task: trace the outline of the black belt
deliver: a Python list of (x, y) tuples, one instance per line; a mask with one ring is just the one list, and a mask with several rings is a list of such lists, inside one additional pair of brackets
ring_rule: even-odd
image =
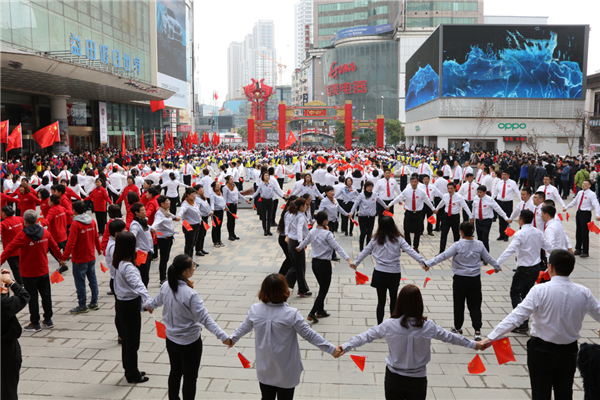
[(531, 335), (531, 340), (532, 340), (541, 344), (553, 346), (557, 346), (557, 348), (565, 348), (568, 346), (575, 346), (577, 345), (577, 341), (572, 342), (567, 344), (558, 344), (551, 342), (546, 341), (538, 337), (532, 336)]

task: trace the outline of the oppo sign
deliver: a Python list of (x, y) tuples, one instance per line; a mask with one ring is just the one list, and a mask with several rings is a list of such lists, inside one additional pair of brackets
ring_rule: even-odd
[(526, 128), (526, 124), (524, 123), (499, 123), (498, 126), (499, 129), (507, 130), (524, 129)]

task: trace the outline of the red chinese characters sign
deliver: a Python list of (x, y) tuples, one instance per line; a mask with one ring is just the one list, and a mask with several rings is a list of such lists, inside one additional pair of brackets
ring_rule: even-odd
[(505, 136), (504, 138), (503, 136), (504, 142), (524, 142), (528, 139), (525, 137), (513, 137)]
[(308, 116), (319, 117), (326, 116), (326, 109), (322, 109), (320, 110), (304, 110), (304, 116)]
[(337, 79), (339, 75), (347, 73), (356, 71), (356, 67), (353, 62), (349, 64), (344, 64), (337, 66), (336, 67), (337, 62), (334, 61), (331, 65), (330, 68), (330, 73), (329, 71), (328, 77), (335, 79)]
[(366, 79), (361, 81), (358, 81), (342, 83), (340, 84), (336, 83), (331, 85), (326, 86), (326, 97), (334, 96), (342, 94), (356, 94), (367, 93), (367, 83)]

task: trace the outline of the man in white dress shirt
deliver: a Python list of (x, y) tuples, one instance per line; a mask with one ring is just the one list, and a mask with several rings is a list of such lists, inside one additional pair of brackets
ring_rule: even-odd
[[(501, 181), (497, 183), (495, 188), (492, 192), (501, 207), (507, 215), (511, 215), (513, 211), (513, 199), (520, 194), (517, 183), (510, 179), (509, 178), (510, 175), (508, 171), (502, 171), (501, 177)], [(508, 225), (505, 221), (501, 220), (499, 222), (499, 232), (500, 236), (496, 239), (499, 240), (508, 241), (508, 237), (505, 232)]]
[[(468, 173), (466, 176), (466, 181), (461, 186), (458, 192), (465, 200), (467, 205), (471, 210), (473, 207), (473, 202), (477, 196), (478, 185), (474, 183), (474, 177), (472, 173)], [(463, 212), (463, 222), (469, 221), (466, 212)]]
[[(383, 200), (386, 205), (389, 205), (393, 200), (393, 199), (401, 193), (398, 185), (394, 177), (392, 177), (390, 169), (386, 168), (384, 172), (384, 178), (379, 180), (375, 186), (373, 191)], [(382, 206), (378, 204), (377, 207), (377, 212), (380, 218), (385, 210)], [(395, 209), (391, 206), (389, 211), (393, 214)]]
[(455, 160), (454, 163), (454, 170), (452, 175), (452, 179), (456, 186), (457, 185), (458, 185), (462, 176), (462, 168), (459, 163), (459, 160)]
[(505, 318), (493, 330), (484, 341), (489, 347), (491, 341), (498, 340), (517, 327), (521, 325), (532, 316), (531, 337), (527, 344), (527, 362), (533, 399), (550, 399), (554, 389), (554, 399), (572, 399), (573, 393), (572, 388), (576, 366), (580, 333), (585, 315), (589, 314), (595, 321), (600, 322), (600, 303), (588, 288), (570, 281), (569, 276), (575, 267), (575, 257), (566, 250), (554, 250), (549, 257), (548, 271), (551, 278), (550, 282), (533, 287), (523, 301)]
[(526, 209), (534, 212), (536, 207), (533, 202), (531, 188), (525, 185), (521, 191), (521, 200), (510, 216), (510, 219), (513, 220), (518, 217), (520, 211)]
[[(437, 208), (444, 194), (448, 193), (447, 186), (448, 181), (443, 178), (443, 173), (439, 168), (436, 172), (437, 177), (433, 181), (433, 186), (438, 190), (439, 194), (435, 194), (434, 204)], [(436, 225), (434, 231), (438, 232), (441, 231), (441, 218), (437, 216), (436, 221)]]
[(422, 179), (424, 175), (428, 175), (431, 179), (431, 177), (433, 173), (430, 166), (426, 162), (426, 158), (422, 157), (419, 165), (417, 168), (417, 172), (419, 175), (419, 182), (422, 182), (423, 179)]
[[(126, 177), (118, 172), (118, 167), (116, 166), (112, 168), (112, 173), (108, 176), (108, 180), (111, 186), (117, 191), (121, 191), (124, 186), (126, 186)], [(108, 193), (113, 203), (119, 198), (119, 193), (115, 193), (109, 188)]]
[(460, 223), (460, 212), (461, 208), (472, 218), (471, 211), (466, 204), (462, 196), (456, 193), (456, 185), (451, 181), (447, 186), (448, 193), (443, 196), (441, 201), (436, 208), (433, 214), (438, 214), (439, 210), (444, 206), (444, 210), (442, 216), (442, 227), (440, 243), (440, 249), (439, 253), (443, 253), (446, 249), (447, 237), (450, 229), (452, 229), (454, 242), (458, 242), (460, 239), (459, 229)]
[[(430, 183), (429, 177), (423, 177), (423, 183), (419, 183), (419, 188), (425, 192), (432, 204), (436, 207), (443, 195), (434, 185)], [(430, 218), (433, 214), (433, 209), (428, 208), (424, 208), (425, 213), (424, 218), (426, 219)], [(433, 231), (433, 225), (427, 221), (427, 234), (430, 236), (434, 236)]]
[(592, 210), (594, 210), (596, 214), (596, 220), (600, 222), (600, 205), (595, 193), (590, 190), (591, 184), (591, 180), (584, 180), (582, 184), (582, 190), (578, 192), (573, 201), (563, 208), (564, 213), (571, 207), (577, 207), (577, 211), (575, 216), (576, 220), (576, 236), (575, 255), (579, 255), (583, 258), (589, 257), (589, 229), (587, 225), (592, 219)]
[(484, 185), (477, 187), (477, 195), (472, 206), (472, 212), (473, 218), (470, 222), (475, 222), (477, 237), (484, 245), (489, 254), (489, 235), (491, 228), (494, 215), (494, 211), (496, 211), (500, 217), (508, 223), (512, 222), (505, 213), (499, 206), (495, 200), (486, 194), (487, 189)]
[(298, 159), (294, 165), (292, 171), (295, 175), (296, 181), (299, 181), (301, 178), (300, 174), (304, 173), (306, 168), (303, 161), (303, 157), (301, 156), (302, 157), (298, 157)]
[[(516, 251), (517, 259), (517, 269), (513, 277), (510, 292), (511, 301), (514, 309), (526, 297), (530, 290), (534, 285), (539, 275), (541, 263), (541, 249), (548, 251), (552, 250), (550, 244), (545, 238), (541, 231), (533, 227), (532, 223), (534, 215), (532, 211), (524, 210), (520, 213), (518, 221), (521, 229), (515, 233), (509, 245), (497, 260), (500, 265), (504, 262)], [(526, 333), (528, 329), (528, 319), (519, 327), (512, 330), (517, 333)]]
[(560, 204), (565, 209), (565, 204), (556, 187), (550, 184), (551, 179), (547, 174), (543, 179), (544, 184), (536, 190), (544, 192), (545, 198), (551, 200), (555, 201), (555, 203)]
[[(545, 224), (544, 236), (551, 246), (552, 250), (557, 249), (561, 249), (568, 250), (573, 253), (572, 245), (567, 240), (567, 236), (564, 228), (560, 220), (556, 218), (556, 207), (549, 205), (544, 205), (541, 210), (542, 214), (542, 218)], [(550, 252), (546, 252), (545, 255), (548, 259)]]

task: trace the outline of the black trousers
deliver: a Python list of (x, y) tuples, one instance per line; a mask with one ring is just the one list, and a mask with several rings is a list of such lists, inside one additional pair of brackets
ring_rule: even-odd
[(407, 175), (403, 175), (401, 176), (400, 185), (400, 191), (402, 191), (406, 188), (408, 180), (408, 176)]
[[(205, 229), (204, 223), (200, 223), (199, 225), (199, 229), (195, 245), (195, 248), (196, 252), (205, 250), (204, 249), (204, 243), (207, 232), (206, 227)], [(208, 216), (204, 217), (202, 217), (202, 221), (210, 225), (210, 223), (208, 220)]]
[(578, 210), (576, 213), (576, 242), (575, 249), (580, 251), (584, 254), (589, 254), (589, 230), (587, 224), (591, 221), (592, 217), (592, 212), (590, 211)]
[[(385, 210), (386, 209), (377, 202), (376, 207), (378, 216), (381, 217), (383, 213)], [(394, 200), (383, 200), (383, 202), (387, 205), (388, 205)], [(394, 212), (394, 206), (392, 206), (389, 211), (393, 214)]]
[(202, 353), (202, 338), (200, 337), (194, 342), (187, 345), (179, 345), (166, 338), (166, 346), (170, 363), (170, 371), (168, 379), (168, 390), (169, 400), (180, 400), (179, 395), (182, 377), (183, 379), (182, 396), (184, 400), (191, 400), (195, 399), (196, 393), (196, 386)]
[(572, 389), (576, 365), (578, 350), (578, 344), (575, 342), (565, 345), (560, 345), (544, 341), (536, 337), (531, 337), (527, 343), (527, 363), (529, 371), (533, 400), (550, 400), (552, 390), (554, 390), (554, 399), (559, 400), (569, 400), (573, 398)]
[(295, 176), (296, 181), (299, 181), (301, 179), (301, 175), (300, 173), (296, 173)]
[[(426, 220), (433, 215), (433, 212), (429, 207), (425, 206), (423, 208), (422, 217), (425, 221)], [(433, 231), (433, 225), (427, 221), (427, 231), (428, 233), (432, 233)], [(424, 221), (423, 224), (425, 223)]]
[(94, 211), (96, 217), (98, 232), (101, 238), (104, 233), (107, 222), (107, 212), (105, 211), (102, 212), (98, 211)]
[(169, 210), (172, 215), (177, 215), (177, 206), (179, 198), (177, 197), (169, 197), (170, 201), (170, 205)]
[(376, 288), (378, 303), (377, 301), (376, 316), (379, 325), (383, 322), (384, 317), (387, 293), (389, 292), (390, 302), (390, 314), (392, 314), (396, 306), (396, 304), (401, 277), (401, 273), (388, 273), (377, 270), (374, 270), (373, 273), (371, 286)]
[[(497, 201), (497, 202), (502, 209), (506, 214), (508, 216), (512, 215), (513, 209), (513, 201)], [(502, 218), (498, 218), (499, 222), (499, 232), (500, 236), (499, 237), (503, 239), (507, 239), (508, 237), (504, 232), (508, 226), (508, 223)]]
[[(460, 219), (460, 214), (454, 214), (450, 216), (447, 215), (447, 209), (443, 208), (444, 212), (442, 215), (442, 223), (440, 245), (440, 254), (446, 250), (447, 237), (450, 230), (452, 228), (453, 236), (453, 241), (455, 242), (459, 241), (460, 237), (459, 231)], [(439, 212), (437, 215), (439, 216)]]
[[(404, 214), (404, 230), (405, 238), (408, 244), (417, 250), (420, 242), (420, 237), (423, 231), (423, 211), (410, 211), (406, 210)], [(411, 233), (415, 234), (414, 235), (414, 247), (411, 239)]]
[[(115, 314), (114, 321), (116, 329), (117, 329), (118, 337), (121, 338), (122, 336), (120, 327), (120, 323), (117, 317), (116, 312)], [(117, 300), (117, 299), (116, 295), (114, 291), (114, 280), (115, 279), (111, 278), (109, 284), (110, 289), (113, 294), (113, 296), (115, 300), (115, 305)]]
[(373, 231), (375, 221), (375, 217), (363, 216), (358, 217), (359, 221), (360, 233), (359, 240), (360, 252), (364, 249), (365, 238), (367, 243), (370, 242)]
[(16, 282), (22, 286), (23, 286), (23, 280), (20, 273), (19, 260), (20, 262), (20, 256), (19, 256), (8, 257), (7, 261), (12, 272)]
[[(342, 214), (341, 217), (341, 231), (347, 234), (348, 233), (352, 234), (354, 225), (350, 220), (350, 218)], [(349, 213), (354, 205), (354, 202), (350, 202), (346, 203), (347, 202), (339, 201), (340, 205), (345, 211)], [(348, 228), (348, 224), (350, 225)]]
[(235, 225), (236, 221), (235, 217), (233, 217), (232, 213), (237, 215), (237, 204), (229, 203), (231, 204), (227, 204), (229, 211), (227, 214), (227, 226), (228, 234), (230, 238), (234, 238), (236, 237), (235, 232)]
[(190, 175), (183, 175), (183, 182), (185, 185), (190, 186), (191, 184), (191, 180), (192, 176)]
[(562, 197), (567, 198), (570, 192), (569, 181), (567, 180), (562, 181), (561, 179), (562, 193)]
[[(441, 229), (441, 217), (438, 213), (438, 215), (436, 215), (436, 223), (435, 230), (438, 231)], [(434, 197), (434, 206), (437, 207), (441, 201), (441, 198), (437, 197)]]
[(190, 224), (192, 230), (187, 230), (183, 227), (183, 232), (185, 237), (184, 254), (186, 254), (193, 258), (194, 252), (194, 247), (196, 243), (198, 232), (201, 224)]
[(22, 363), (22, 354), (20, 345), (17, 339), (11, 340), (2, 340), (1, 343), (2, 348), (1, 357), (2, 378), (1, 391), (1, 398), (4, 400), (14, 400), (18, 399), (18, 386), (20, 375), (20, 371)]
[(302, 294), (309, 291), (305, 276), (306, 271), (305, 250), (303, 249), (299, 252), (295, 249), (300, 243), (296, 240), (289, 238), (288, 247), (288, 253), (292, 262), (291, 266), (285, 277), (291, 291), (294, 287), (297, 280), (298, 282), (298, 292)]
[(476, 219), (475, 224), (476, 226), (477, 238), (481, 241), (489, 254), (489, 236), (492, 224), (492, 219), (484, 219), (482, 220)]
[(316, 313), (318, 314), (324, 311), (324, 303), (330, 287), (332, 276), (332, 268), (331, 261), (322, 259), (312, 258), (312, 269), (319, 285), (319, 291), (312, 308), (311, 313)]
[(278, 273), (285, 276), (289, 270), (292, 264), (291, 257), (289, 253), (288, 246), (288, 245), (285, 241), (285, 235), (279, 235), (278, 240), (279, 245), (281, 248), (285, 256), (285, 259), (282, 264)]
[(259, 382), (261, 393), (261, 400), (293, 400), (295, 388), (283, 388), (267, 385)]
[(44, 312), (44, 321), (51, 321), (53, 314), (52, 306), (51, 287), (49, 276), (49, 274), (37, 277), (23, 277), (24, 287), (30, 296), (30, 300), (28, 304), (30, 315), (30, 322), (34, 325), (39, 325), (40, 320), (38, 296), (38, 292), (41, 297), (42, 305)]
[(262, 198), (260, 213), (263, 229), (265, 231), (270, 231), (271, 222), (274, 217), (273, 212), (273, 200), (271, 199)]
[[(212, 228), (211, 236), (212, 235), (213, 244), (216, 244), (221, 242), (221, 229), (223, 220), (223, 216), (224, 210), (215, 210), (213, 216), (213, 221), (215, 225)], [(217, 217), (219, 219), (220, 223), (217, 221)]]
[[(517, 267), (517, 270), (513, 276), (510, 292), (511, 301), (513, 308), (520, 304), (522, 300), (526, 297), (530, 290), (534, 285), (539, 275), (540, 269), (538, 265), (534, 266), (530, 266), (526, 267), (522, 266)], [(528, 320), (523, 322), (521, 327), (524, 328), (528, 327)]]
[(163, 238), (161, 237), (157, 238), (157, 244), (160, 252), (159, 273), (159, 277), (160, 281), (165, 281), (167, 278), (166, 273), (168, 260), (169, 262), (171, 248), (174, 241), (174, 237), (172, 236), (167, 238)]
[(386, 365), (385, 381), (384, 379), (385, 396), (386, 400), (425, 400), (427, 395), (427, 377), (408, 377), (391, 372)]
[(147, 289), (148, 286), (149, 280), (149, 273), (153, 256), (153, 254), (149, 252), (146, 259), (146, 262), (140, 265), (139, 268), (142, 281)]
[(286, 178), (277, 178), (277, 181), (279, 185), (280, 189), (283, 189), (284, 179)]
[[(463, 218), (463, 222), (467, 222), (471, 219), (468, 216), (468, 215), (464, 209), (462, 211)], [(473, 200), (469, 201), (465, 199), (465, 203), (466, 203), (470, 210), (472, 210), (473, 204)]]
[(475, 331), (480, 331), (482, 326), (482, 311), (481, 313), (482, 298), (481, 279), (480, 275), (474, 277), (453, 275), (453, 286), (454, 326), (457, 329), (461, 329), (464, 321), (464, 306), (466, 301), (471, 318), (472, 326)]
[(121, 350), (122, 354), (122, 361), (126, 379), (130, 381), (139, 379), (141, 375), (138, 366), (138, 352), (140, 343), (141, 327), (141, 297), (135, 299), (126, 301), (116, 299), (115, 309), (121, 332), (122, 346)]

